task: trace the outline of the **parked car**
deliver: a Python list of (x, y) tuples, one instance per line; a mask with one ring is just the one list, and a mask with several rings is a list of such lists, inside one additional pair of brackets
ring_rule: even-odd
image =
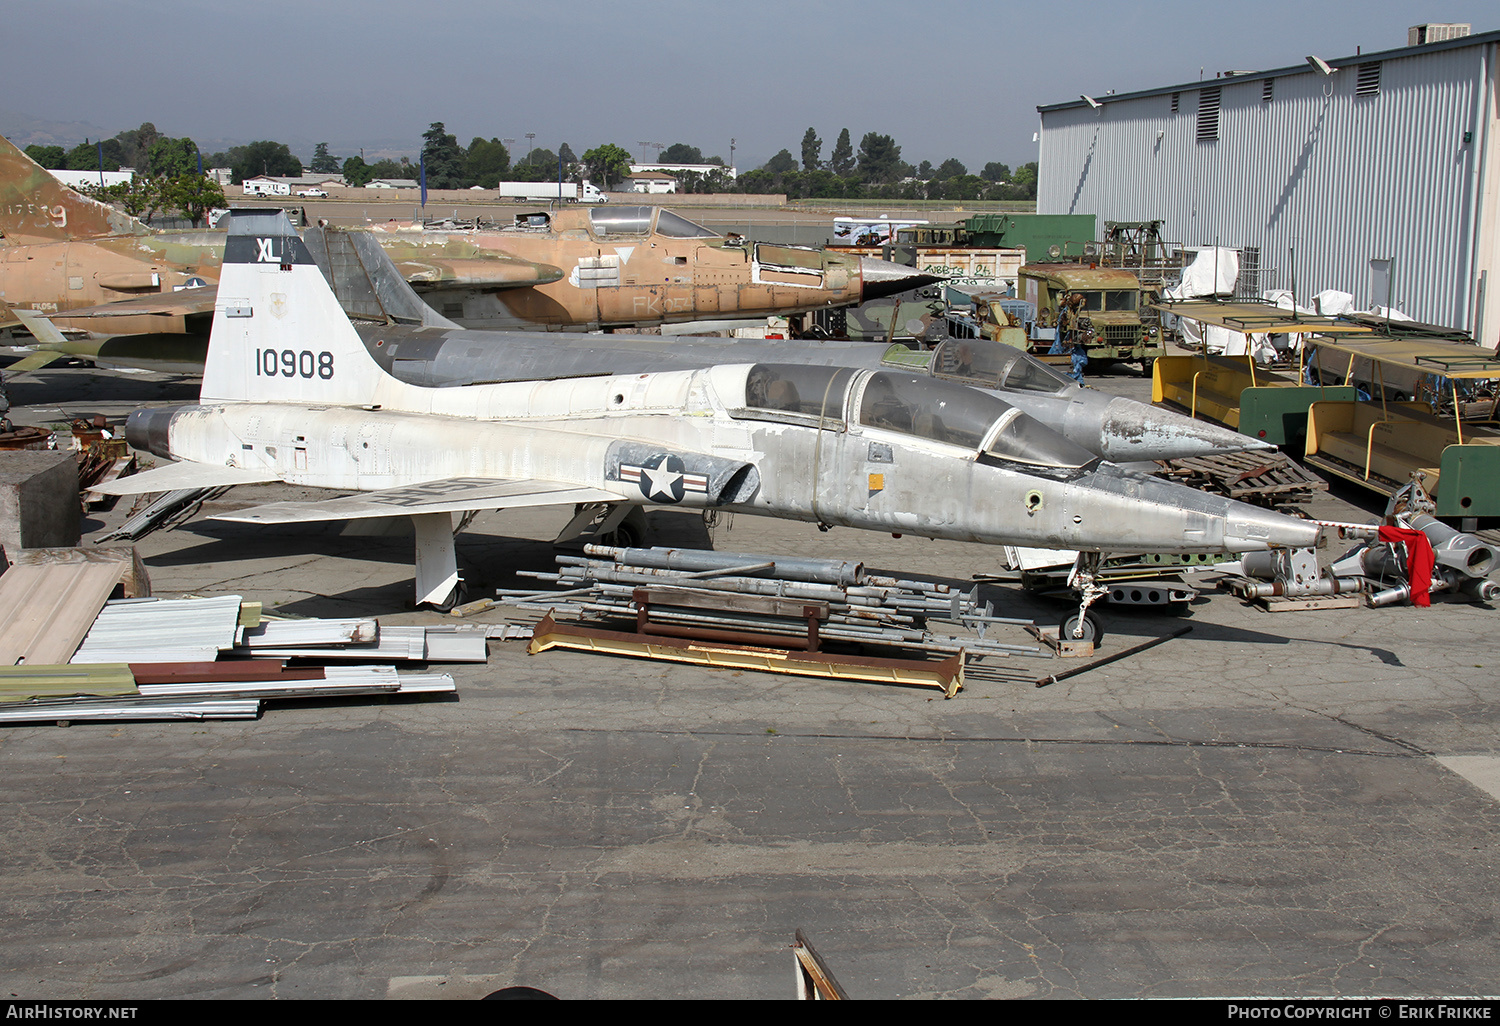
[(314, 188), (312, 189), (299, 190), (296, 194), (300, 197), (315, 198), (326, 198), (330, 195), (326, 190)]

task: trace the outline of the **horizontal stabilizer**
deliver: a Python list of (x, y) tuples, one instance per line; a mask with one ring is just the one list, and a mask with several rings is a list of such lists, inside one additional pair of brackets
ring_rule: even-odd
[(5, 368), (6, 375), (12, 377), (43, 368), (60, 359), (67, 358), (67, 354), (55, 351), (33, 351), (19, 360)]
[(218, 515), (214, 519), (262, 524), (279, 524), (342, 520), (548, 505), (623, 501), (624, 497), (616, 493), (590, 487), (545, 481), (474, 478), (454, 478), (319, 501), (272, 503)]
[(188, 488), (206, 488), (277, 481), (279, 477), (271, 471), (179, 461), (110, 482), (94, 486), (93, 491), (116, 495), (130, 495), (165, 492)]

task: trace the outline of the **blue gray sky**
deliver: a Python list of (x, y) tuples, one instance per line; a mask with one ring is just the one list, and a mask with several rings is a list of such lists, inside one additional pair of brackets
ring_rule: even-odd
[(1075, 0), (1071, 3), (913, 0), (654, 0), (551, 3), (502, 0), (239, 0), (7, 0), (6, 92), (0, 96), (0, 130), (22, 134), (50, 129), (68, 144), (152, 122), (166, 135), (193, 137), (206, 152), (263, 138), (286, 142), (306, 161), (319, 140), (339, 156), (417, 153), (428, 125), (439, 120), (466, 146), (474, 136), (512, 138), (553, 149), (565, 141), (577, 152), (610, 141), (643, 158), (642, 142), (687, 143), (728, 159), (743, 169), (759, 166), (783, 147), (798, 155), (803, 132), (815, 127), (827, 158), (841, 128), (892, 135), (911, 164), (957, 157), (974, 172), (993, 159), (1015, 166), (1035, 159), (1036, 105), (1199, 80), (1225, 70), (1255, 70), (1299, 64), (1308, 53), (1333, 58), (1405, 46), (1407, 26), (1421, 22), (1471, 22), (1476, 33), (1500, 29), (1500, 14), (1490, 2), (1270, 0), (1257, 4)]

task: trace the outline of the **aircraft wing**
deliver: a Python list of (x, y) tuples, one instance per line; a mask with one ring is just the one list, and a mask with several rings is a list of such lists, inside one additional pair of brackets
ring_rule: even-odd
[(67, 320), (149, 315), (172, 316), (213, 315), (217, 288), (215, 284), (169, 292), (152, 294), (89, 307), (61, 311), (52, 316)]
[(360, 493), (321, 501), (272, 503), (217, 515), (213, 519), (262, 524), (280, 524), (358, 519), (531, 506), (622, 501), (626, 496), (600, 489), (558, 482), (480, 478), (451, 478), (379, 491)]
[(207, 488), (233, 485), (271, 482), (281, 480), (274, 472), (188, 462), (176, 462), (95, 486), (91, 490), (114, 495), (128, 495), (165, 492), (188, 488)]

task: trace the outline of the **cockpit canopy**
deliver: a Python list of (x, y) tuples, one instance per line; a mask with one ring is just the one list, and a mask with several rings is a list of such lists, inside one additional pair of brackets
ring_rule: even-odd
[(1076, 386), (1072, 380), (1013, 346), (982, 339), (950, 339), (934, 348), (931, 366), (934, 375), (984, 387), (1028, 391), (1051, 395), (1059, 394)]
[(843, 427), (846, 423), (903, 434), (1000, 458), (1034, 464), (1076, 468), (1095, 460), (1094, 456), (998, 397), (967, 386), (930, 377), (882, 371), (870, 374), (861, 388), (850, 388), (863, 373), (845, 367), (757, 364), (746, 374), (744, 405), (738, 413), (762, 419), (782, 419), (830, 429)]
[(652, 230), (654, 215), (656, 233), (669, 238), (717, 238), (718, 234), (667, 209), (648, 206), (609, 206), (592, 208), (589, 213), (591, 231), (598, 237), (625, 236), (639, 236), (649, 234)]

